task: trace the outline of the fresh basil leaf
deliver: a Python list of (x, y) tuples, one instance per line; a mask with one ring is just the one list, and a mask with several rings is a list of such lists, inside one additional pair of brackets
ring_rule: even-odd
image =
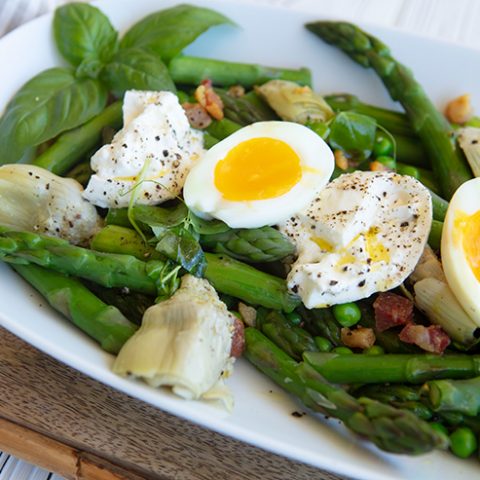
[(109, 89), (115, 96), (120, 97), (128, 90), (132, 89), (141, 90), (149, 90), (160, 91), (165, 90), (175, 92), (176, 89), (165, 64), (155, 55), (139, 48), (129, 48), (118, 51), (114, 58), (107, 64), (102, 72), (101, 77)]
[(221, 14), (210, 9), (184, 4), (160, 11), (146, 17), (131, 28), (125, 35), (121, 41), (121, 48), (139, 47), (146, 49), (159, 56), (166, 62), (178, 54), (201, 34), (211, 27), (226, 23), (233, 24), (229, 19)]
[(118, 46), (118, 34), (111, 24), (107, 16), (97, 8), (85, 3), (70, 3), (56, 9), (53, 24), (55, 42), (62, 56), (74, 66), (78, 66), (86, 59), (96, 59), (105, 64), (115, 53)]
[(376, 122), (373, 118), (353, 112), (340, 112), (334, 119), (330, 125), (330, 134), (328, 138), (328, 142), (332, 148), (342, 150), (360, 160), (368, 158), (372, 152), (375, 141)]
[(205, 256), (196, 237), (191, 232), (184, 228), (180, 228), (165, 230), (157, 242), (156, 250), (163, 254), (183, 267), (187, 271), (192, 274), (198, 276), (202, 276), (206, 267), (206, 263)]
[(89, 79), (77, 79), (71, 70), (62, 68), (52, 68), (41, 73), (34, 77), (21, 88), (7, 106), (5, 113), (0, 120), (0, 150), (5, 163), (15, 163), (22, 157), (26, 148), (37, 145), (53, 138), (62, 132), (79, 126), (101, 112), (105, 107), (107, 100), (107, 91), (97, 80)]
[(193, 228), (197, 233), (203, 235), (218, 234), (226, 232), (232, 230), (227, 224), (220, 220), (213, 219), (208, 221), (201, 218), (196, 215), (190, 210), (189, 215), (190, 222)]
[(151, 227), (158, 227), (169, 228), (181, 225), (187, 217), (188, 211), (187, 207), (181, 202), (171, 208), (143, 205), (137, 205), (133, 206), (133, 214), (135, 219), (139, 222), (147, 225)]

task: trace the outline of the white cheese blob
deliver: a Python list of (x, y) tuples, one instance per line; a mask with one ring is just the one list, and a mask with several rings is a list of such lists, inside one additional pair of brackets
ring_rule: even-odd
[(95, 205), (105, 208), (111, 207), (116, 208), (128, 206), (134, 187), (136, 203), (154, 205), (176, 197), (181, 191), (188, 173), (195, 162), (203, 153), (203, 134), (192, 129), (176, 95), (170, 92), (127, 91), (124, 98), (123, 111), (124, 126), (114, 137), (111, 144), (105, 145), (95, 153), (91, 160), (91, 166), (95, 173), (91, 178), (83, 196)]
[(234, 330), (234, 318), (207, 280), (185, 275), (182, 279), (182, 285), (170, 299), (152, 306), (145, 312), (140, 329), (128, 340), (119, 353), (112, 369), (119, 374), (132, 374), (143, 379), (152, 386), (169, 386), (175, 394), (187, 399), (214, 398), (223, 401), (226, 406), (231, 406), (231, 394), (217, 382), (231, 373), (234, 359), (231, 355), (232, 341)]
[(287, 278), (289, 289), (299, 294), (308, 309), (349, 302), (365, 298), (376, 292), (389, 290), (401, 284), (414, 269), (422, 253), (430, 231), (432, 215), (431, 198), (427, 189), (414, 178), (390, 172), (357, 172), (343, 175), (326, 186), (305, 211), (297, 214), (279, 227), (295, 244), (298, 256)]

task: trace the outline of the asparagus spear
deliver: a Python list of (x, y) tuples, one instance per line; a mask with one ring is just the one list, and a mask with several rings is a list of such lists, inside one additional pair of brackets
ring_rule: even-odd
[[(225, 255), (206, 253), (207, 266), (204, 276), (219, 292), (239, 298), (248, 303), (274, 309), (283, 310), (288, 312), (293, 311), (300, 302), (299, 298), (289, 292), (283, 279), (268, 274), (233, 259)], [(107, 252), (120, 254), (126, 251), (140, 259), (147, 258), (154, 258), (158, 254), (153, 247), (141, 243), (141, 239), (134, 230), (125, 228), (110, 228), (111, 226), (103, 229), (92, 239), (92, 245)]]
[(233, 257), (243, 261), (253, 263), (272, 262), (283, 258), (294, 253), (295, 247), (284, 235), (274, 228), (268, 226), (254, 229), (232, 229), (222, 233), (210, 235), (203, 235), (200, 240), (203, 247), (210, 249), (218, 253), (225, 253)]
[(216, 91), (222, 100), (224, 107), (224, 113), (225, 117), (239, 125), (243, 126), (262, 121), (275, 120), (279, 118), (274, 111), (253, 91), (246, 94), (240, 97), (234, 97), (230, 95), (225, 91), (217, 88)]
[(315, 336), (321, 336), (326, 338), (335, 346), (341, 345), (341, 327), (335, 318), (331, 309), (330, 308), (312, 309), (306, 309), (302, 304), (298, 309), (298, 310), (304, 322), (304, 328), (311, 334)]
[(449, 379), (441, 380), (433, 380), (426, 383), (422, 389), (423, 394), (426, 395), (433, 409), (437, 412), (455, 412), (470, 416), (476, 416), (480, 414), (480, 397), (478, 393), (480, 388), (480, 376), (465, 380), (453, 380)]
[(239, 84), (245, 87), (250, 87), (274, 79), (281, 79), (293, 81), (305, 85), (311, 85), (311, 73), (309, 69), (303, 68), (296, 70), (261, 66), (263, 65), (248, 64), (188, 56), (177, 56), (170, 61), (169, 66), (169, 71), (172, 78), (175, 83), (191, 85), (199, 85), (204, 79), (209, 79), (216, 85), (230, 86)]
[(329, 381), (336, 383), (352, 384), (357, 383), (367, 384), (388, 382), (393, 383), (422, 383), (428, 380), (445, 378), (456, 379), (469, 378), (480, 375), (480, 356), (470, 355), (445, 355), (441, 356), (425, 354), (388, 354), (371, 356), (362, 354), (343, 355), (332, 353), (306, 352), (303, 358), (308, 363)]
[(104, 111), (81, 126), (60, 135), (54, 144), (32, 162), (33, 164), (49, 170), (58, 175), (64, 175), (88, 153), (100, 143), (102, 136), (102, 129), (106, 126), (110, 126), (116, 129), (120, 128), (122, 124), (122, 102), (118, 101), (107, 107)]
[(441, 222), (436, 220), (432, 220), (432, 223), (430, 232), (428, 240), (428, 244), (435, 250), (439, 250), (440, 248), (442, 231), (443, 229), (443, 222)]
[(469, 167), (455, 143), (453, 128), (432, 103), (424, 91), (407, 68), (392, 57), (388, 48), (376, 38), (364, 32), (356, 26), (350, 23), (323, 21), (307, 24), (306, 27), (325, 41), (340, 48), (355, 61), (365, 67), (373, 68), (380, 77), (394, 100), (398, 101), (402, 104), (415, 131), (422, 141), (429, 155), (432, 168), (439, 182), (444, 197), (449, 199), (460, 185), (472, 177)]
[(111, 353), (117, 353), (123, 345), (133, 334), (138, 327), (129, 321), (116, 307), (105, 304), (77, 280), (53, 271), (48, 270), (34, 265), (14, 265), (14, 269), (28, 282), (44, 296), (52, 307), (62, 313), (74, 324), (87, 334), (99, 342), (103, 349)]
[(277, 346), (293, 358), (301, 361), (303, 352), (310, 351), (318, 351), (314, 339), (307, 331), (300, 327), (290, 324), (284, 316), (280, 312), (274, 311), (270, 311), (261, 322), (261, 331)]
[(241, 128), (243, 126), (233, 121), (228, 118), (224, 118), (221, 120), (213, 120), (209, 126), (207, 127), (206, 132), (214, 137), (219, 140), (221, 140), (225, 138)]
[(366, 398), (356, 399), (340, 388), (330, 384), (307, 364), (302, 362), (298, 363), (277, 347), (260, 332), (253, 328), (247, 328), (245, 332), (246, 348), (245, 356), (249, 361), (283, 388), (298, 397), (308, 408), (342, 420), (346, 426), (354, 432), (371, 441), (383, 450), (396, 453), (421, 454), (437, 448), (445, 448), (445, 439), (428, 425), (409, 412), (400, 410)]

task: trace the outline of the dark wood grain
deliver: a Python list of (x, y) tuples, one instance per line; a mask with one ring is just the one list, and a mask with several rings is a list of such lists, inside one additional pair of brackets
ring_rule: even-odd
[(0, 328), (0, 417), (31, 429), (72, 448), (94, 455), (144, 478), (172, 480), (210, 480), (214, 479), (251, 480), (261, 479), (328, 480), (339, 480), (339, 477), (267, 452), (205, 429), (194, 424), (161, 411), (145, 403), (103, 385), (56, 361)]

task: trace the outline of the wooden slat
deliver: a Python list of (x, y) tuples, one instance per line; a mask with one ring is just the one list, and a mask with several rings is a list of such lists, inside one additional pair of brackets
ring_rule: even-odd
[(0, 407), (0, 448), (70, 478), (108, 480), (148, 478), (166, 480), (199, 480), (226, 479), (230, 480), (283, 479), (308, 480), (338, 480), (338, 477), (242, 443), (178, 418), (103, 385), (50, 358), (4, 330), (0, 329), (0, 390), (2, 394)]

